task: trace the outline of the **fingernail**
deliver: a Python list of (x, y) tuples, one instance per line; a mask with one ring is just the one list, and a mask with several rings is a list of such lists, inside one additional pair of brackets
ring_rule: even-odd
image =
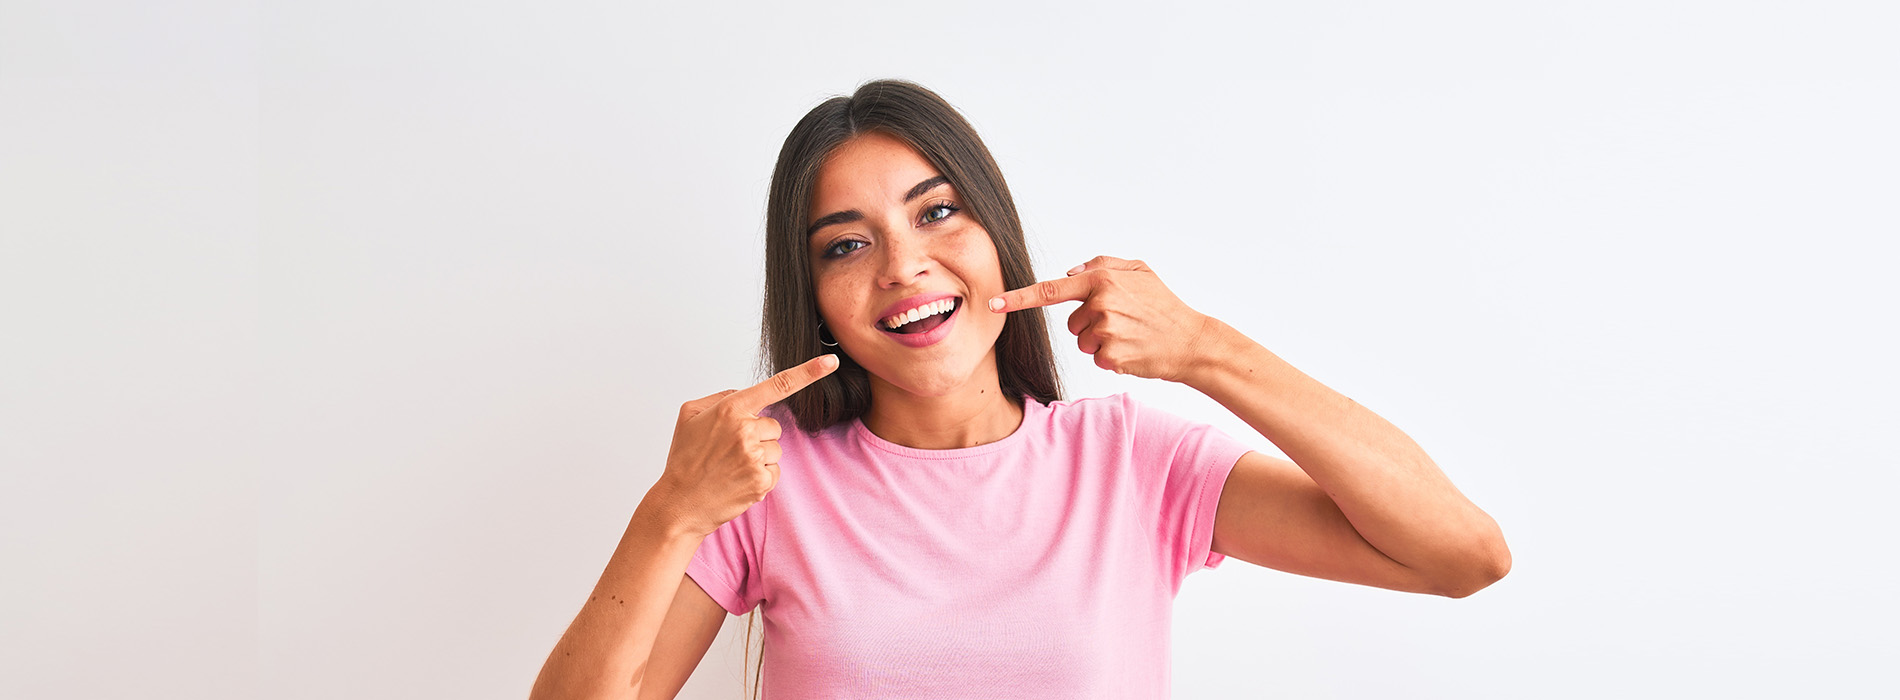
[(1000, 296), (989, 300), (988, 304), (989, 308), (992, 312), (997, 312), (1001, 310), (1005, 304), (1005, 302)]
[(1071, 269), (1067, 271), (1067, 275), (1072, 276), (1082, 271), (1086, 267), (1086, 263), (1084, 264), (1078, 265)]
[(834, 354), (827, 354), (822, 357), (827, 358), (820, 363), (824, 368), (829, 369), (837, 367), (839, 363), (839, 358)]

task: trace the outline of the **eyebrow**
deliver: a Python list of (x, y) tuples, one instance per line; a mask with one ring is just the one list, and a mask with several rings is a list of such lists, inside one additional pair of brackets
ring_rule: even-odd
[[(817, 230), (830, 225), (850, 223), (862, 220), (865, 216), (858, 210), (853, 209), (831, 213), (819, 218), (808, 228), (807, 237), (813, 235)], [(937, 187), (949, 183), (945, 176), (939, 175), (920, 182), (907, 191), (904, 197), (904, 202), (908, 203)]]

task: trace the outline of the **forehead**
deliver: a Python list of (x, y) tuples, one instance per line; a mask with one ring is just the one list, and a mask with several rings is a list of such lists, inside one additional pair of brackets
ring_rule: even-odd
[(901, 205), (904, 193), (922, 181), (939, 175), (938, 170), (913, 148), (897, 138), (877, 132), (870, 132), (853, 138), (838, 147), (820, 168), (814, 185), (810, 216), (812, 220), (834, 211)]

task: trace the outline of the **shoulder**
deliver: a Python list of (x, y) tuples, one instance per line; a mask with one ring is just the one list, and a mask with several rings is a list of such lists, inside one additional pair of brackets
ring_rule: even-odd
[[(1144, 409), (1130, 394), (1121, 393), (1102, 397), (1089, 397), (1057, 401), (1047, 405), (1047, 414), (1052, 428), (1059, 430), (1101, 432), (1107, 431), (1125, 432), (1133, 428), (1137, 416)], [(1025, 402), (1034, 402), (1032, 398), (1025, 398)]]
[(1078, 431), (1100, 435), (1119, 435), (1138, 442), (1170, 442), (1177, 441), (1199, 429), (1212, 427), (1164, 409), (1140, 401), (1127, 392), (1114, 395), (1057, 402), (1049, 406), (1056, 425)]
[[(1062, 400), (1047, 404), (1052, 414), (1094, 414), (1120, 412), (1135, 401), (1133, 397), (1125, 392), (1106, 396), (1075, 398)], [(1025, 397), (1025, 401), (1034, 401), (1034, 399)]]

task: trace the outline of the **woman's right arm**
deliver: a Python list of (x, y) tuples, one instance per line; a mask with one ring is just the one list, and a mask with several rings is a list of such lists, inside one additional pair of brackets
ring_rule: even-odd
[(657, 486), (635, 511), (627, 529), (588, 601), (552, 651), (532, 689), (531, 700), (563, 698), (636, 698), (646, 671), (645, 667), (689, 561), (706, 534), (691, 531), (665, 507), (656, 504)]
[(705, 537), (764, 498), (778, 481), (781, 425), (757, 414), (837, 369), (837, 357), (823, 355), (743, 390), (722, 392), (682, 405), (664, 473), (637, 507), (626, 532), (590, 598), (552, 651), (531, 691), (531, 700), (600, 699), (630, 700), (638, 696), (656, 642), (690, 560)]

